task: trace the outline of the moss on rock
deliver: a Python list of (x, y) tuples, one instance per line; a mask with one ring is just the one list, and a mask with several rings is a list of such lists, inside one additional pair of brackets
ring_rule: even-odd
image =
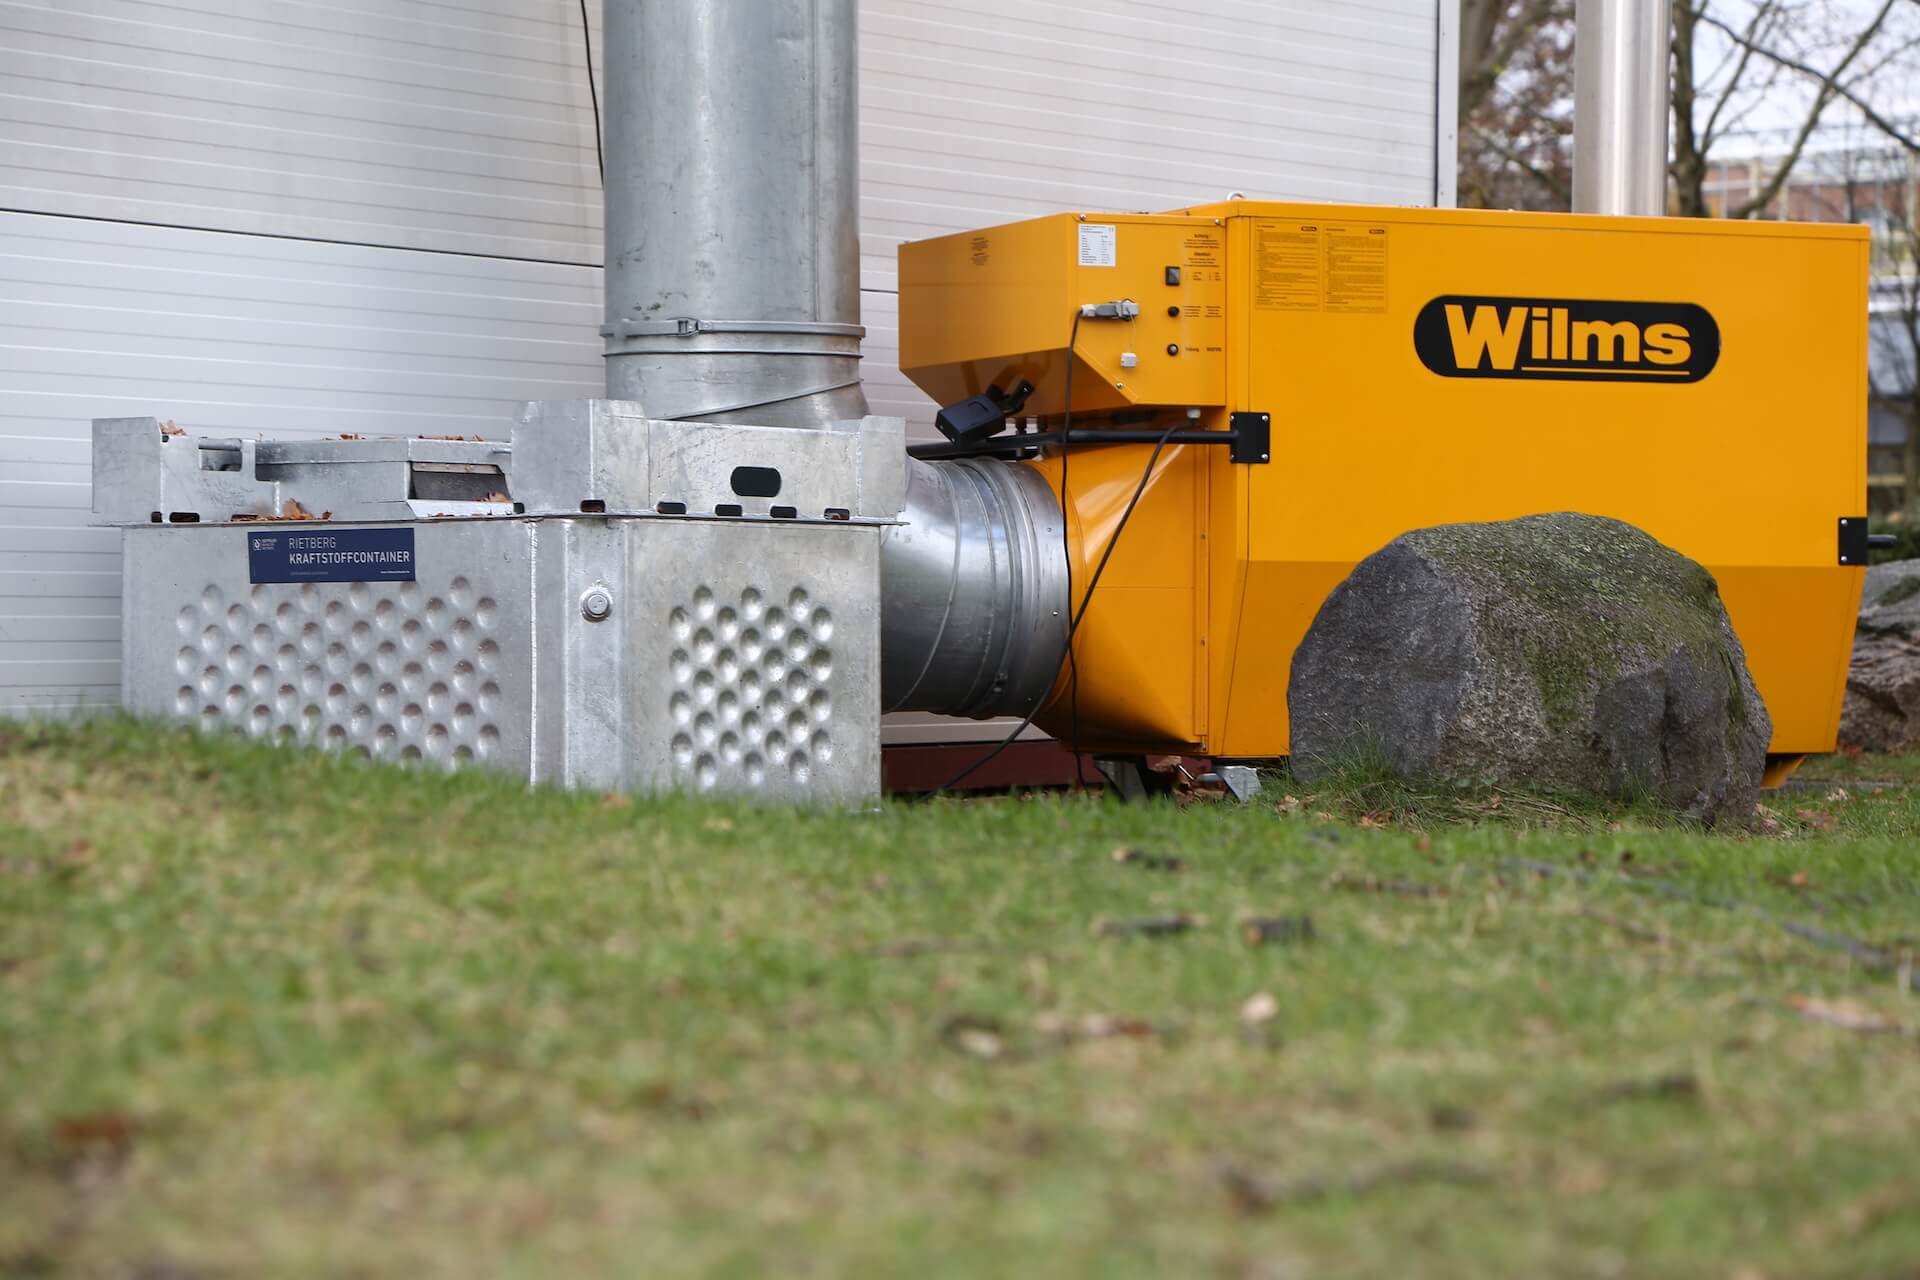
[(1518, 782), (1589, 791), (1659, 791), (1683, 808), (1714, 814), (1727, 798), (1750, 809), (1771, 728), (1711, 575), (1704, 568), (1622, 521), (1559, 512), (1504, 522), (1440, 526), (1408, 533), (1368, 559), (1328, 600), (1296, 655), (1290, 696), (1296, 761), (1312, 771), (1311, 756), (1363, 740), (1376, 743), (1404, 775), (1436, 779)]

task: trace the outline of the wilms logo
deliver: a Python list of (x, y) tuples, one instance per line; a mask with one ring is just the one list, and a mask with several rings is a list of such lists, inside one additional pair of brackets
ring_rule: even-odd
[(1448, 377), (1685, 383), (1703, 380), (1717, 363), (1720, 344), (1718, 325), (1707, 311), (1695, 304), (1447, 295), (1430, 300), (1415, 317), (1414, 344), (1421, 361), (1431, 372)]

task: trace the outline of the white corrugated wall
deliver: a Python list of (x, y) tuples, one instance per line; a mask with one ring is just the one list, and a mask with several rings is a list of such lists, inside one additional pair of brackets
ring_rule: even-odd
[[(599, 192), (578, 0), (0, 0), (0, 711), (110, 706), (118, 697), (118, 535), (88, 528), (90, 418), (150, 414), (214, 432), (502, 434), (518, 400), (594, 395), (599, 389)], [(1227, 194), (1420, 204), (1451, 202), (1451, 0), (864, 0), (862, 7), (862, 229), (869, 393), (876, 409), (928, 423), (931, 408), (897, 373), (894, 250), (901, 241), (1066, 208), (1155, 209)]]

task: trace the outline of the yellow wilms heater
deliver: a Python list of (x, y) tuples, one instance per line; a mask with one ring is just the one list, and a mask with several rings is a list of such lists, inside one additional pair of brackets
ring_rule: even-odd
[[(980, 501), (1024, 510), (999, 557), (1023, 581), (1004, 591), (1016, 653), (983, 663), (975, 697), (915, 695), (908, 663), (925, 647), (887, 641), (893, 704), (1023, 716), (1102, 753), (1272, 757), (1288, 753), (1287, 680), (1292, 653), (1326, 596), (1361, 559), (1412, 528), (1569, 509), (1628, 521), (1708, 567), (1718, 582), (1773, 720), (1777, 756), (1833, 748), (1865, 555), (1866, 228), (1228, 201), (1154, 215), (1063, 214), (906, 245), (900, 251), (901, 368), (939, 403), (949, 441), (913, 451), (948, 465), (914, 471), (908, 490), (952, 489), (952, 460), (969, 460), (994, 493)], [(1077, 682), (1061, 664), (1060, 582), (1067, 573), (1080, 622), (1071, 646)], [(888, 566), (889, 607), (906, 596), (898, 555)], [(1138, 488), (1124, 538), (1113, 536)]]

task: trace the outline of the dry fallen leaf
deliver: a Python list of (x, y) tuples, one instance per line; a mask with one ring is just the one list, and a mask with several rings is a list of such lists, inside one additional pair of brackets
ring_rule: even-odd
[(980, 1016), (961, 1014), (949, 1019), (942, 1028), (941, 1039), (951, 1049), (967, 1056), (987, 1060), (997, 1060), (1005, 1054), (1007, 1046), (999, 1025), (995, 1020)]
[(1786, 998), (1786, 1004), (1804, 1017), (1846, 1030), (1869, 1034), (1901, 1031), (1901, 1024), (1858, 1001), (1845, 998), (1831, 1000), (1814, 996), (1794, 995)]
[(1837, 829), (1837, 823), (1833, 816), (1827, 812), (1803, 808), (1795, 809), (1795, 816), (1806, 822), (1818, 831), (1831, 831)]
[(1388, 814), (1375, 812), (1363, 814), (1358, 820), (1358, 826), (1367, 829), (1376, 829), (1383, 828), (1388, 825)]
[(1851, 798), (1845, 788), (1836, 787), (1825, 794), (1824, 799), (1830, 803), (1845, 803)]
[(1279, 1009), (1278, 1001), (1271, 993), (1262, 991), (1250, 996), (1242, 1005), (1239, 1014), (1241, 1022), (1248, 1026), (1257, 1026), (1270, 1022), (1277, 1016)]
[(1276, 806), (1281, 813), (1292, 813), (1298, 811), (1302, 806), (1302, 801), (1294, 795), (1288, 794), (1282, 797)]
[(1145, 1019), (1105, 1014), (1088, 1014), (1076, 1019), (1065, 1018), (1056, 1013), (1041, 1013), (1034, 1017), (1035, 1030), (1041, 1035), (1065, 1041), (1095, 1040), (1119, 1037), (1128, 1038), (1149, 1038), (1155, 1034), (1155, 1027)]

